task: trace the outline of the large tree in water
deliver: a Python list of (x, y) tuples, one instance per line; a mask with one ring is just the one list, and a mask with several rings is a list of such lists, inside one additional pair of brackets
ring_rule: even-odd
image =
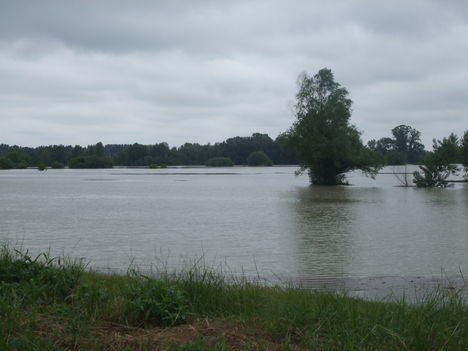
[(352, 101), (348, 96), (348, 91), (338, 83), (334, 81), (334, 76), (330, 69), (323, 68), (312, 77), (303, 72), (298, 78), (298, 91), (296, 95), (295, 113), (297, 118), (293, 125), (288, 132), (289, 138), (292, 144), (297, 150), (302, 171), (307, 171), (312, 184), (323, 185), (336, 185), (345, 183), (345, 173), (358, 168), (369, 175), (374, 176), (379, 168), (378, 162), (374, 161), (372, 154), (362, 143), (358, 129), (349, 123)]

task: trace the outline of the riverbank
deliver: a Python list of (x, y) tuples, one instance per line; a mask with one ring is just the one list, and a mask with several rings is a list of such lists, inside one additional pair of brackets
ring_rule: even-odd
[(134, 269), (123, 275), (90, 272), (82, 264), (44, 255), (35, 257), (3, 247), (0, 257), (0, 350), (300, 350), (304, 349), (327, 350), (466, 350), (468, 346), (468, 309), (458, 290), (439, 292), (428, 295), (417, 304), (411, 304), (401, 300), (397, 302), (374, 302), (333, 294), (293, 288), (264, 287), (241, 281), (227, 284), (221, 276), (203, 268), (194, 266), (181, 271), (177, 275), (162, 274), (156, 279), (141, 274)]

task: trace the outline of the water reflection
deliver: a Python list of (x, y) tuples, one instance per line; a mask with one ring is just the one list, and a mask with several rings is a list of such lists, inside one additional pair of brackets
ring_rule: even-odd
[(451, 189), (424, 189), (391, 187), (383, 188), (343, 187), (305, 187), (297, 190), (297, 200), (292, 208), (292, 212), (296, 245), (296, 257), (299, 275), (310, 278), (323, 277), (338, 277), (401, 276), (439, 276), (443, 274), (453, 275), (460, 271), (468, 272), (468, 230), (467, 186)]
[(297, 196), (298, 200), (295, 204), (294, 212), (295, 216), (294, 222), (296, 226), (294, 233), (297, 245), (297, 258), (300, 275), (315, 276), (334, 276), (341, 275), (347, 259), (347, 250), (351, 223), (354, 219), (353, 208), (353, 200), (347, 188), (343, 187), (305, 187), (297, 190)]

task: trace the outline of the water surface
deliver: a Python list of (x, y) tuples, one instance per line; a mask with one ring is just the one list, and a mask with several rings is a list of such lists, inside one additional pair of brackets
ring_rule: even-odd
[(295, 167), (227, 168), (114, 169), (102, 170), (13, 170), (0, 172), (0, 237), (37, 252), (49, 249), (52, 253), (84, 258), (94, 267), (126, 270), (132, 262), (143, 267), (154, 264), (175, 268), (201, 257), (205, 263), (231, 272), (276, 279), (299, 278), (303, 280), (346, 278), (353, 279), (388, 277), (427, 278), (457, 275), (468, 270), (468, 184), (459, 184), (449, 189), (424, 189), (396, 187), (399, 183), (393, 174), (381, 174), (374, 181), (355, 172), (349, 175), (351, 186), (329, 187), (309, 187), (307, 176), (294, 176)]

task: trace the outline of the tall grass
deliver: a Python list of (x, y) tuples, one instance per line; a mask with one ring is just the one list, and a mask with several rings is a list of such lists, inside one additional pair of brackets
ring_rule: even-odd
[[(404, 301), (386, 302), (367, 301), (331, 293), (319, 293), (301, 289), (259, 286), (245, 281), (227, 282), (224, 276), (202, 266), (192, 266), (177, 273), (159, 272), (157, 277), (142, 274), (134, 269), (123, 275), (108, 275), (90, 271), (81, 264), (43, 255), (32, 257), (26, 253), (3, 247), (0, 251), (0, 350), (116, 350), (120, 349), (135, 350), (166, 349), (175, 350), (282, 349), (345, 350), (468, 350), (468, 309), (462, 293), (455, 291), (448, 293), (443, 290), (433, 292), (417, 303), (411, 304)], [(211, 332), (201, 332), (194, 340), (183, 340), (177, 344), (160, 343), (156, 348), (154, 342), (145, 343), (140, 339), (150, 340), (155, 330), (177, 331), (178, 335), (189, 335), (202, 320), (209, 324)], [(118, 346), (114, 341), (108, 343), (108, 334), (100, 332), (104, 324), (111, 335), (125, 333), (139, 336)]]

